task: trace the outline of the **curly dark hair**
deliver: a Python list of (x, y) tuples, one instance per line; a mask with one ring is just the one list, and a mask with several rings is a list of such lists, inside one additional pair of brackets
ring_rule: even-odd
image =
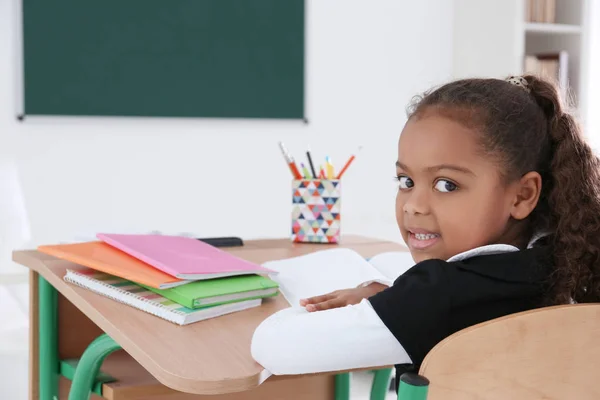
[(498, 161), (506, 180), (517, 179), (531, 171), (536, 171), (542, 176), (542, 189), (537, 206), (527, 220), (526, 235), (541, 231), (549, 233), (547, 243), (552, 252), (553, 272), (548, 283), (547, 304), (565, 304), (573, 300), (577, 302), (600, 302), (600, 162), (584, 139), (580, 128), (573, 116), (567, 110), (556, 86), (550, 82), (531, 75), (525, 75), (528, 90), (500, 79), (467, 79), (455, 81), (442, 86), (415, 100), (409, 110), (409, 119), (431, 111), (439, 113), (481, 133), (481, 141), (483, 152)]

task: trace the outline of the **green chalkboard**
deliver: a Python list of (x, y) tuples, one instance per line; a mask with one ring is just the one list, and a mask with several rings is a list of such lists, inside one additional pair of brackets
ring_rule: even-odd
[(23, 0), (24, 115), (135, 116), (304, 119), (304, 45), (305, 15), (304, 0)]

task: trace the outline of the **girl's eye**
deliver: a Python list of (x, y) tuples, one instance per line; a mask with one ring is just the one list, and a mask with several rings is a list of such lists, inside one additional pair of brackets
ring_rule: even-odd
[(454, 191), (458, 189), (458, 186), (454, 183), (448, 180), (444, 179), (439, 179), (436, 183), (434, 188), (440, 192), (450, 192)]
[(410, 178), (406, 176), (398, 176), (397, 179), (398, 180), (400, 189), (409, 189), (413, 187), (414, 185), (414, 183), (411, 178)]

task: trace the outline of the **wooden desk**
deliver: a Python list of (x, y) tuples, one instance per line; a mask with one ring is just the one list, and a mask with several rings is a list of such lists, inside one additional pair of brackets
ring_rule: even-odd
[[(333, 399), (334, 374), (319, 374), (296, 377), (272, 377), (259, 386), (262, 367), (253, 360), (250, 353), (250, 344), (254, 330), (266, 317), (288, 306), (282, 295), (265, 301), (260, 307), (185, 326), (178, 326), (133, 308), (67, 283), (63, 279), (67, 268), (81, 268), (75, 264), (32, 250), (13, 252), (13, 260), (31, 269), (30, 352), (30, 399), (38, 399), (38, 340), (38, 273), (59, 292), (58, 305), (58, 359), (78, 358), (92, 341), (104, 331), (125, 350), (109, 356), (101, 369), (117, 378), (116, 382), (103, 384), (103, 397), (111, 399), (156, 398), (161, 395), (170, 400), (187, 400), (192, 398), (216, 400), (234, 400), (268, 398), (293, 399), (298, 398)], [(224, 249), (235, 255), (256, 263), (297, 256), (334, 247), (330, 245), (294, 244), (287, 239), (250, 241), (243, 247)], [(366, 258), (382, 252), (404, 250), (399, 244), (355, 236), (347, 236), (342, 239), (341, 246), (353, 249)], [(67, 398), (63, 391), (70, 385), (62, 381), (60, 399)], [(180, 392), (210, 396), (189, 396)]]

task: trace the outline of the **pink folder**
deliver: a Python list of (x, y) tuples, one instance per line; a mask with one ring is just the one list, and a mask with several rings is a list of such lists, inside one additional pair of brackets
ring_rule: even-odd
[(200, 280), (249, 274), (259, 274), (264, 275), (276, 272), (239, 258), (217, 248), (195, 239), (185, 237), (161, 235), (110, 234), (98, 233), (97, 238), (114, 247), (170, 275), (180, 279), (195, 280)]

